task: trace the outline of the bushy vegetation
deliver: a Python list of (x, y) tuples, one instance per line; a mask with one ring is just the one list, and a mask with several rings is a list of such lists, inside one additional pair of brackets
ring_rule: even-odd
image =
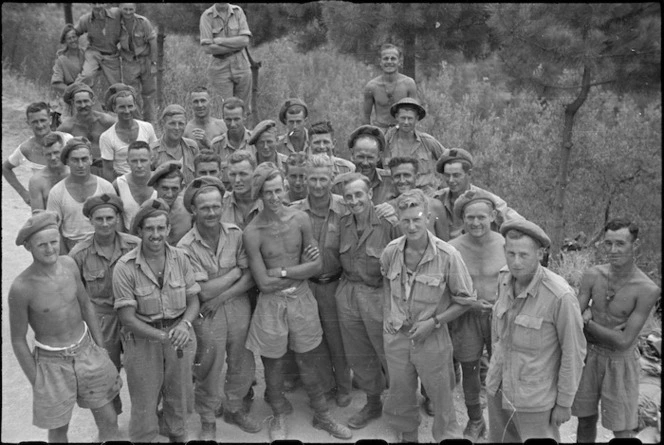
[[(554, 188), (562, 129), (563, 107), (571, 98), (563, 94), (545, 102), (529, 91), (508, 91), (506, 78), (496, 57), (489, 57), (479, 62), (443, 63), (426, 78), (418, 79), (420, 95), (428, 114), (420, 124), (420, 129), (433, 135), (446, 147), (463, 147), (475, 156), (474, 183), (498, 194), (523, 215), (550, 231)], [(592, 240), (608, 218), (626, 214), (640, 224), (643, 242), (638, 265), (659, 283), (661, 272), (662, 109), (660, 95), (654, 95), (647, 101), (627, 95), (622, 96), (596, 87), (591, 90), (586, 104), (579, 110), (574, 134), (570, 176), (565, 211), (565, 235), (572, 238), (582, 230)], [(297, 42), (284, 38), (251, 49), (254, 59), (261, 61), (257, 114), (259, 118), (276, 120), (281, 103), (288, 97), (300, 97), (310, 106), (309, 123), (322, 119), (330, 120), (336, 130), (337, 154), (349, 157), (346, 142), (351, 131), (360, 124), (363, 84), (380, 73), (375, 66), (365, 64), (325, 46), (305, 54), (297, 52)], [(209, 57), (200, 50), (197, 36), (166, 36), (163, 104), (181, 103), (190, 111), (186, 93), (197, 85), (206, 85)], [(60, 27), (45, 19), (38, 29), (53, 37), (33, 51), (44, 51), (37, 57), (26, 57), (22, 72), (44, 85), (48, 82)], [(571, 273), (596, 260), (594, 251), (580, 259), (561, 258), (551, 263), (573, 281), (577, 279)], [(26, 13), (30, 20), (42, 20), (46, 13), (41, 12), (33, 17)], [(220, 103), (215, 103), (213, 113), (220, 117)], [(9, 21), (3, 3), (3, 25)]]

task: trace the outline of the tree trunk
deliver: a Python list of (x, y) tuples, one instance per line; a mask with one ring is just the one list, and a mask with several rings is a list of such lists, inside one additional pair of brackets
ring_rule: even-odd
[(65, 23), (68, 24), (73, 24), (73, 19), (72, 4), (70, 3), (63, 3), (64, 14), (65, 18)]
[(164, 66), (163, 68), (164, 60), (164, 40), (165, 42), (164, 26), (161, 24), (158, 25), (157, 44), (157, 88), (157, 103), (160, 110), (163, 108), (163, 76)]
[(569, 167), (569, 161), (573, 144), (572, 139), (575, 115), (586, 100), (590, 89), (590, 67), (585, 63), (583, 72), (581, 89), (576, 99), (565, 107), (564, 115), (564, 123), (561, 148), (560, 149), (561, 156), (558, 174), (556, 179), (553, 214), (553, 229), (551, 238), (552, 242), (551, 251), (552, 255), (557, 258), (560, 252), (564, 235), (564, 208), (566, 189), (568, 181)]
[(416, 60), (415, 56), (416, 50), (416, 37), (414, 33), (406, 33), (403, 38), (404, 45), (403, 52), (403, 74), (411, 77), (416, 80)]

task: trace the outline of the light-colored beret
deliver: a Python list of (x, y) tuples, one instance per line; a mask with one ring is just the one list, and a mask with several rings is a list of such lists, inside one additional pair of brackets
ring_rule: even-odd
[(16, 240), (16, 245), (20, 246), (27, 242), (31, 236), (43, 230), (51, 228), (58, 229), (60, 222), (60, 218), (58, 214), (52, 211), (48, 211), (42, 210), (43, 211), (36, 212), (30, 217), (19, 231)]
[(210, 187), (218, 189), (223, 197), (225, 192), (225, 188), (221, 180), (212, 176), (202, 176), (193, 180), (186, 188), (183, 197), (183, 204), (185, 208), (189, 213), (193, 213), (193, 203), (198, 193), (205, 189)]
[(252, 135), (247, 143), (250, 145), (255, 145), (255, 144), (263, 133), (273, 128), (276, 128), (276, 122), (272, 120), (264, 120), (259, 122), (256, 126), (252, 131)]
[(500, 231), (503, 236), (510, 230), (516, 230), (521, 232), (539, 242), (542, 247), (550, 247), (551, 241), (547, 234), (538, 225), (523, 218), (517, 218), (505, 222), (500, 226)]
[(304, 117), (306, 118), (308, 115), (308, 108), (306, 104), (302, 100), (298, 98), (290, 98), (285, 101), (280, 110), (279, 115), (279, 119), (282, 124), (286, 125), (286, 117), (287, 111), (291, 106), (298, 105), (304, 107)]

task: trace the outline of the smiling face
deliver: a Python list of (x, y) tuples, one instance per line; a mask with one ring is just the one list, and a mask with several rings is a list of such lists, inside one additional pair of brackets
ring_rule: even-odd
[(86, 91), (82, 91), (75, 94), (73, 98), (73, 104), (75, 112), (78, 117), (86, 117), (91, 114), (94, 101), (92, 95)]
[(417, 205), (406, 208), (406, 209), (399, 211), (399, 224), (401, 231), (406, 237), (407, 240), (412, 242), (421, 240), (422, 238), (427, 236), (428, 219), (428, 215), (426, 215), (425, 211), (421, 206)]
[(178, 141), (182, 138), (186, 124), (186, 118), (184, 114), (175, 114), (165, 118), (163, 125), (164, 131), (164, 137), (171, 141)]
[(417, 176), (415, 172), (415, 166), (410, 163), (403, 163), (396, 166), (391, 169), (391, 174), (396, 190), (400, 194), (412, 189), (415, 188), (416, 180)]
[(308, 172), (307, 179), (308, 190), (309, 196), (315, 199), (321, 199), (327, 196), (330, 192), (332, 184), (332, 169), (325, 167), (317, 167), (315, 168), (310, 168)]
[(200, 118), (204, 118), (208, 116), (210, 111), (210, 100), (208, 92), (192, 92), (191, 95), (191, 100), (194, 113), (196, 117)]
[(58, 259), (60, 248), (60, 234), (57, 228), (49, 228), (33, 234), (25, 244), (25, 248), (32, 254), (34, 262), (44, 265), (52, 265), (56, 263)]
[(321, 134), (310, 134), (310, 145), (312, 154), (327, 154), (328, 156), (332, 156), (334, 147), (334, 141), (331, 134), (327, 133)]
[(620, 268), (634, 261), (635, 248), (637, 243), (632, 237), (627, 227), (624, 227), (617, 230), (608, 230), (605, 232), (604, 239), (602, 243), (602, 247), (606, 253), (608, 261), (613, 267)]
[(165, 178), (159, 179), (157, 186), (154, 188), (157, 192), (157, 197), (163, 199), (171, 208), (177, 198), (182, 186), (182, 179), (178, 177), (174, 177), (172, 178)]
[(355, 215), (361, 215), (368, 211), (373, 205), (372, 200), (372, 192), (363, 180), (358, 179), (347, 183), (344, 187), (343, 198), (350, 211)]
[(399, 54), (397, 50), (393, 48), (389, 48), (381, 51), (380, 62), (380, 66), (382, 70), (385, 74), (392, 74), (398, 72), (400, 58)]
[(49, 114), (47, 110), (40, 110), (40, 111), (27, 114), (27, 122), (31, 129), (35, 137), (40, 138), (45, 136), (50, 133), (50, 118)]
[(136, 11), (136, 4), (134, 3), (120, 3), (119, 6), (122, 16), (125, 20), (129, 20), (133, 19)]
[(200, 227), (204, 227), (208, 229), (214, 229), (219, 227), (221, 221), (222, 211), (222, 196), (219, 190), (214, 187), (208, 187), (208, 188), (199, 192), (194, 199), (193, 212), (193, 216), (196, 224)]
[(142, 226), (138, 228), (137, 233), (142, 242), (142, 248), (153, 253), (158, 253), (163, 251), (168, 236), (170, 232), (170, 225), (167, 216), (163, 214), (160, 214), (156, 216), (145, 218), (142, 223)]
[(65, 36), (65, 45), (66, 45), (68, 49), (74, 50), (78, 49), (79, 45), (79, 39), (77, 34), (75, 30), (71, 29), (73, 30), (68, 31)]
[(277, 137), (274, 131), (264, 131), (259, 137), (255, 144), (258, 153), (262, 159), (271, 159), (275, 156), (277, 149)]
[(115, 100), (114, 111), (120, 121), (127, 122), (133, 120), (133, 114), (136, 108), (134, 97), (131, 95), (117, 97)]
[(285, 192), (283, 180), (282, 176), (278, 174), (275, 178), (265, 181), (261, 190), (261, 198), (265, 208), (275, 212), (279, 210), (283, 207), (283, 200)]
[(239, 162), (230, 164), (228, 170), (229, 170), (228, 175), (233, 189), (233, 193), (240, 196), (245, 196), (251, 193), (251, 182), (252, 174), (254, 169), (249, 161), (245, 160)]
[(482, 237), (491, 231), (491, 225), (495, 220), (496, 216), (496, 212), (487, 201), (478, 201), (472, 202), (465, 207), (463, 214), (464, 231), (475, 238), (480, 238)]
[(449, 162), (444, 165), (443, 176), (451, 192), (456, 195), (461, 193), (469, 189), (471, 176), (470, 172), (465, 172), (461, 163), (459, 162)]
[(370, 177), (375, 170), (379, 159), (379, 144), (375, 139), (368, 137), (364, 137), (360, 136), (355, 142), (352, 152), (352, 159), (357, 168), (357, 172), (369, 177)]

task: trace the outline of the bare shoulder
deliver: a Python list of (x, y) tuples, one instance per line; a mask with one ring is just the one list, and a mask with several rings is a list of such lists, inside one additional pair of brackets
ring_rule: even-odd
[(379, 85), (381, 81), (381, 76), (377, 76), (369, 81), (365, 84), (365, 90), (367, 91), (371, 91)]
[(48, 183), (45, 169), (41, 169), (36, 172), (30, 177), (29, 182), (29, 188), (43, 188)]
[(64, 119), (61, 124), (57, 127), (57, 131), (69, 133), (74, 129), (75, 121), (74, 117), (72, 116), (71, 116)]
[(100, 123), (108, 129), (109, 128), (114, 124), (116, 123), (116, 119), (112, 116), (109, 114), (101, 112), (96, 112)]

